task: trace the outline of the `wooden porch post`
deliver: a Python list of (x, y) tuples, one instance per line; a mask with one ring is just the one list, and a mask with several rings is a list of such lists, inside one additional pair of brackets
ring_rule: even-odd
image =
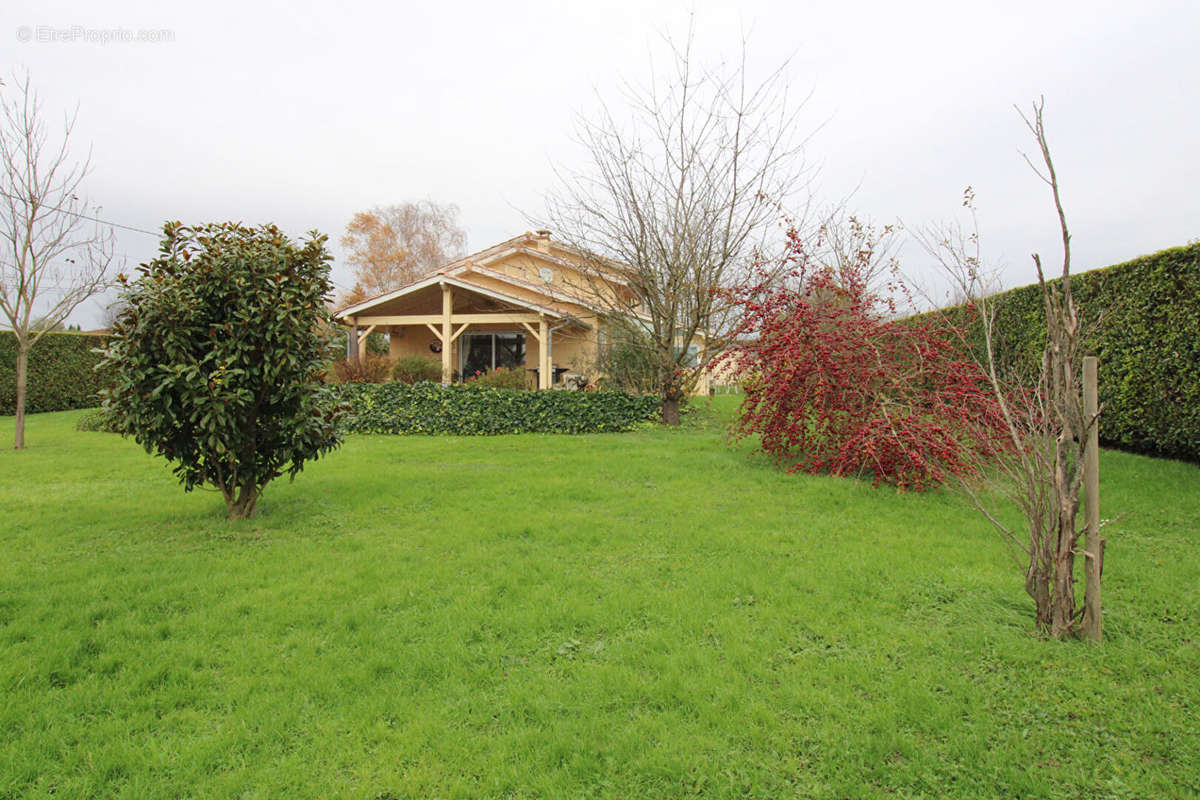
[(358, 345), (359, 333), (359, 328), (354, 319), (349, 319), (350, 327), (347, 340), (346, 358), (357, 361), (359, 358), (359, 349)]
[(453, 369), (451, 355), (453, 347), (452, 326), (452, 313), (453, 299), (451, 286), (442, 282), (442, 333), (441, 337), (442, 345), (442, 385), (448, 385), (452, 380)]
[[(374, 330), (379, 326), (370, 324), (363, 332), (357, 334), (357, 358), (364, 359), (367, 354), (367, 346), (369, 337)], [(356, 325), (355, 331), (359, 330)]]
[(548, 321), (543, 314), (539, 319), (539, 359), (540, 363), (539, 370), (539, 389), (551, 389), (553, 376), (551, 371), (550, 354), (550, 335)]

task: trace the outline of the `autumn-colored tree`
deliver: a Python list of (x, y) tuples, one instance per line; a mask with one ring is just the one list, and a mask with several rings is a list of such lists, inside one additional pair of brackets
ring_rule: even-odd
[(347, 251), (347, 262), (354, 267), (356, 274), (355, 286), (342, 299), (347, 304), (352, 304), (400, 287), (464, 254), (466, 245), (466, 233), (458, 224), (459, 208), (453, 204), (443, 205), (427, 200), (371, 208), (354, 214), (340, 243)]

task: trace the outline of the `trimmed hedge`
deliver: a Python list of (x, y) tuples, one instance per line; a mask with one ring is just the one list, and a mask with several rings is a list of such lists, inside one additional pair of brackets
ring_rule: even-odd
[[(1169, 249), (1113, 266), (1072, 275), (1073, 292), (1081, 312), (1081, 329), (1094, 331), (1085, 342), (1085, 352), (1099, 357), (1099, 399), (1104, 405), (1099, 431), (1102, 442), (1108, 446), (1149, 454), (1200, 462), (1200, 243)], [(1011, 363), (1032, 367), (1040, 362), (1045, 336), (1044, 314), (1040, 289), (1036, 284), (997, 295), (997, 355)]]
[(525, 392), (464, 385), (443, 386), (429, 382), (410, 383), (395, 382), (383, 384), (343, 384), (332, 387), (339, 398), (349, 406), (345, 430), (350, 433), (490, 435), (520, 433), (589, 433), (629, 431), (641, 423), (657, 417), (660, 407), (659, 398), (612, 392), (537, 391)]
[[(99, 406), (97, 393), (105, 384), (107, 376), (94, 370), (101, 357), (91, 350), (106, 347), (108, 336), (67, 332), (52, 332), (44, 335), (30, 351), (26, 403), (27, 413), (57, 411)], [(16, 390), (15, 381), (16, 357), (16, 337), (11, 331), (0, 331), (0, 415), (11, 415), (15, 413)]]

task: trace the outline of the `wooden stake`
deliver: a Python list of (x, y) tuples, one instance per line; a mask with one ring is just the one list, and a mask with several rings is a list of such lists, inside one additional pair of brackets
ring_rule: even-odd
[(1098, 359), (1090, 355), (1083, 360), (1084, 419), (1091, 422), (1087, 434), (1084, 468), (1084, 496), (1086, 527), (1085, 536), (1085, 605), (1082, 625), (1085, 636), (1091, 641), (1102, 642), (1101, 580), (1104, 544), (1100, 539), (1098, 425)]

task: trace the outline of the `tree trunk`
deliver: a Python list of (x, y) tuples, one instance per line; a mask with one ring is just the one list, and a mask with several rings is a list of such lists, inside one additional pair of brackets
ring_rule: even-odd
[(1050, 635), (1053, 625), (1053, 603), (1052, 578), (1053, 572), (1051, 568), (1052, 558), (1048, 553), (1040, 552), (1035, 554), (1027, 571), (1025, 586), (1027, 592), (1035, 602), (1035, 629), (1045, 635)]
[(1057, 554), (1052, 591), (1052, 613), (1050, 635), (1055, 638), (1063, 638), (1073, 634), (1075, 608), (1074, 587), (1074, 554), (1069, 550)]
[(28, 360), (29, 350), (29, 345), (24, 343), (18, 343), (16, 362), (15, 431), (14, 442), (14, 449), (19, 450), (25, 448), (25, 416)]
[(1053, 638), (1061, 639), (1075, 634), (1074, 548), (1074, 537), (1069, 536), (1076, 521), (1069, 508), (1053, 518), (1053, 525), (1039, 530), (1036, 524), (1031, 538), (1035, 549), (1026, 573), (1025, 589), (1035, 602), (1035, 620), (1037, 632)]
[(661, 409), (662, 424), (670, 426), (677, 426), (681, 424), (680, 409), (680, 401), (674, 398), (664, 397), (662, 401), (662, 411)]
[(252, 518), (256, 512), (256, 503), (261, 494), (259, 486), (247, 485), (240, 488), (235, 499), (231, 492), (226, 498), (229, 511), (228, 520), (235, 520)]

